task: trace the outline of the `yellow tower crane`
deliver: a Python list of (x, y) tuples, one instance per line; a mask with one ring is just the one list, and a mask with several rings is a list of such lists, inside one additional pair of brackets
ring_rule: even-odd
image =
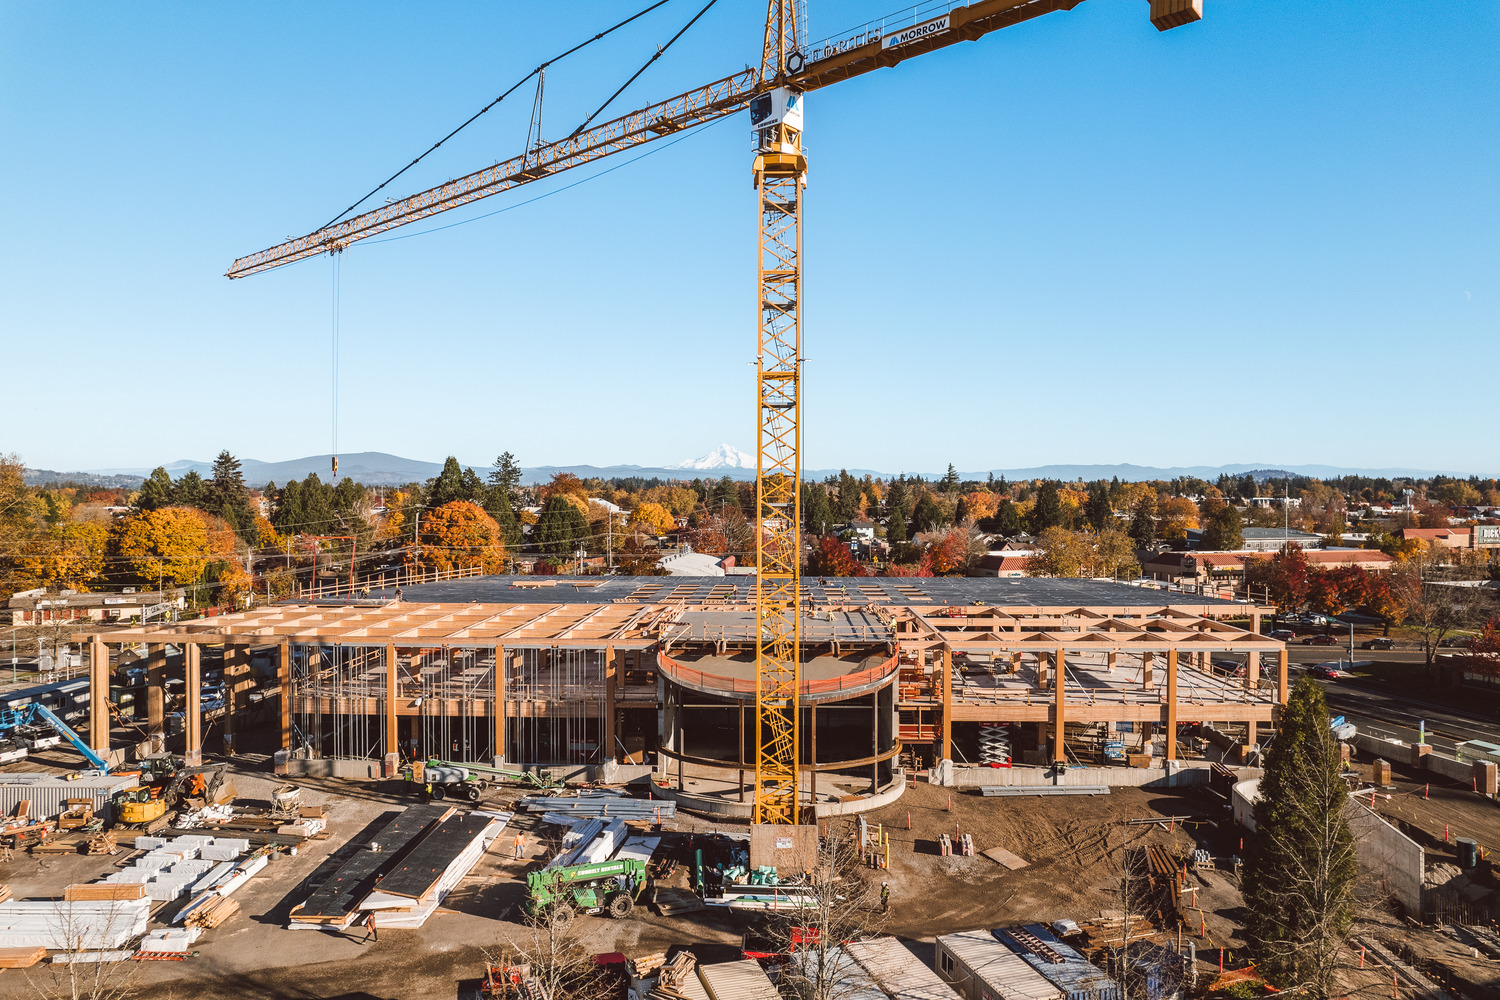
[[(803, 99), (806, 93), (1058, 10), (1071, 10), (1083, 0), (979, 0), (966, 4), (934, 0), (916, 6), (911, 20), (872, 22), (856, 32), (809, 47), (803, 35), (801, 0), (768, 0), (761, 64), (552, 143), (537, 141), (515, 157), (234, 261), (226, 276), (240, 278), (321, 254), (336, 254), (355, 242), (749, 108), (756, 141), (753, 176), (758, 198), (757, 446), (757, 642), (755, 824), (795, 825), (811, 817), (800, 798), (799, 690), (800, 686), (800, 507), (802, 318), (801, 305), (802, 196), (807, 166), (802, 143)], [(1164, 31), (1202, 18), (1202, 0), (1148, 0), (1152, 24)]]

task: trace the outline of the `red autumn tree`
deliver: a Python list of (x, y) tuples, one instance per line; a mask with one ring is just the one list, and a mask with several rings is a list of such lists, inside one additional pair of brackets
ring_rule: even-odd
[(861, 576), (861, 570), (847, 544), (841, 541), (835, 535), (825, 535), (819, 541), (818, 545), (808, 557), (808, 574), (819, 576)]

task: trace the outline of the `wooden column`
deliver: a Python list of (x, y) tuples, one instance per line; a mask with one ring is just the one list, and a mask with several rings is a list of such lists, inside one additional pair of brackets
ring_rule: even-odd
[(386, 753), (396, 753), (399, 767), (401, 749), (398, 733), (397, 702), (398, 653), (395, 644), (387, 644), (385, 648), (385, 690), (384, 695), (386, 742)]
[(952, 698), (952, 658), (951, 649), (945, 645), (943, 649), (942, 666), (942, 690), (941, 755), (940, 760), (952, 760), (951, 732), (953, 703)]
[(165, 643), (148, 644), (147, 660), (146, 703), (148, 733), (155, 733), (163, 731), (165, 719), (165, 694), (163, 686), (165, 681), (166, 651)]
[(185, 663), (185, 742), (186, 746), (185, 761), (190, 767), (202, 763), (202, 725), (200, 659), (200, 648), (197, 642), (185, 643), (184, 655)]
[(1148, 689), (1154, 687), (1154, 679), (1153, 675), (1154, 663), (1154, 653), (1148, 651), (1142, 653), (1142, 662), (1143, 666), (1142, 677), (1143, 688)]
[(226, 755), (235, 742), (235, 715), (239, 707), (239, 691), (248, 668), (249, 656), (249, 646), (226, 644), (224, 645), (222, 678), (224, 695), (223, 699), (225, 751)]
[(1023, 653), (1019, 650), (1011, 651), (1010, 658), (1010, 666), (1009, 673), (1012, 674), (1019, 672)]
[[(310, 741), (313, 755), (321, 757), (323, 744), (322, 735), (322, 720), (323, 698), (320, 694), (309, 697), (310, 705), (310, 732), (304, 733), (304, 737)], [(310, 690), (313, 686), (322, 669), (322, 647), (320, 639), (314, 638), (308, 647), (307, 656), (307, 674)]]
[(1107, 651), (1107, 670), (1113, 672), (1117, 665), (1117, 651), (1113, 650)]
[(1166, 717), (1165, 732), (1166, 740), (1165, 759), (1175, 761), (1177, 757), (1176, 730), (1177, 722), (1177, 683), (1178, 653), (1176, 649), (1170, 649), (1167, 654), (1167, 666)]
[(1054, 723), (1053, 727), (1054, 749), (1054, 760), (1059, 763), (1066, 763), (1066, 758), (1064, 734), (1065, 730), (1065, 651), (1060, 648), (1055, 652), (1053, 682), (1055, 690)]
[(1046, 690), (1049, 682), (1050, 666), (1049, 654), (1045, 652), (1039, 651), (1036, 653), (1037, 663), (1037, 686), (1039, 690)]
[(745, 784), (744, 780), (745, 770), (744, 730), (745, 726), (745, 706), (742, 701), (737, 709), (738, 726), (737, 759), (739, 764), (738, 773), (738, 801), (742, 804), (745, 800)]
[(1278, 701), (1280, 705), (1286, 706), (1288, 695), (1288, 651), (1284, 648), (1278, 653)]
[(290, 640), (282, 639), (278, 645), (277, 677), (278, 681), (281, 748), (290, 750), (292, 745), (291, 730), (291, 711), (292, 697)]
[(619, 673), (614, 646), (607, 646), (604, 651), (605, 663), (605, 689), (604, 716), (602, 729), (605, 747), (604, 760), (616, 760), (616, 724), (617, 688)]
[(495, 648), (494, 706), (494, 740), (495, 756), (503, 762), (507, 753), (507, 700), (506, 681), (508, 673), (508, 652), (504, 646), (497, 644)]
[(1245, 689), (1253, 695), (1258, 689), (1260, 676), (1260, 653), (1252, 651), (1246, 654)]
[(108, 650), (103, 640), (96, 635), (89, 639), (89, 746), (107, 760), (110, 732), (109, 691), (110, 683)]

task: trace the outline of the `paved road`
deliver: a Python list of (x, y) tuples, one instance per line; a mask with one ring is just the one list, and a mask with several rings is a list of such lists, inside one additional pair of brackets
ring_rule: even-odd
[(1362, 732), (1409, 742), (1416, 742), (1421, 724), (1425, 722), (1427, 741), (1439, 752), (1452, 755), (1455, 743), (1476, 739), (1500, 743), (1500, 713), (1484, 708), (1467, 710), (1414, 699), (1403, 692), (1390, 692), (1377, 682), (1344, 679), (1335, 681), (1319, 681), (1325, 688), (1329, 705), (1334, 712), (1342, 714)]

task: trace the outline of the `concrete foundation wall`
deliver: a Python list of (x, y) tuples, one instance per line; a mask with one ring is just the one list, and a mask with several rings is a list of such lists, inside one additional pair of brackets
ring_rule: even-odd
[(1474, 761), (1463, 761), (1434, 752), (1427, 746), (1415, 746), (1404, 742), (1379, 738), (1360, 733), (1351, 741), (1358, 750), (1397, 765), (1414, 767), (1465, 784), (1471, 784), (1476, 776)]
[(1359, 863), (1380, 879), (1384, 888), (1412, 914), (1421, 914), (1424, 865), (1424, 849), (1365, 806), (1351, 798), (1345, 814), (1356, 840)]
[(960, 787), (996, 786), (1013, 787), (1048, 785), (1105, 785), (1113, 787), (1173, 787), (1208, 783), (1210, 771), (1208, 765), (1191, 765), (1183, 763), (1174, 763), (1166, 767), (1137, 768), (1121, 767), (1093, 767), (1071, 768), (1056, 776), (1051, 768), (1025, 767), (998, 768), (953, 766), (950, 785)]

